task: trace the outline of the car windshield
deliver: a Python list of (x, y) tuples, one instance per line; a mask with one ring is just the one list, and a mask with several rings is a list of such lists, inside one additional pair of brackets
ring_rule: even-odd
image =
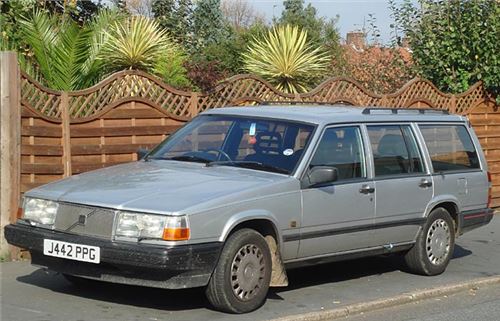
[(203, 115), (197, 117), (180, 129), (159, 145), (148, 155), (148, 159), (157, 159), (204, 163), (208, 166), (233, 166), (287, 174), (292, 174), (308, 142), (315, 127), (312, 125), (288, 121), (260, 118), (251, 118), (235, 116)]

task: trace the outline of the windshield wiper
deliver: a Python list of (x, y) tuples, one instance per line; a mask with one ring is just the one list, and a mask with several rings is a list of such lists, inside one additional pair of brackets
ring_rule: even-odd
[(207, 163), (206, 167), (219, 166), (232, 166), (245, 168), (270, 171), (285, 174), (289, 174), (289, 171), (285, 169), (271, 165), (265, 164), (260, 162), (252, 161), (214, 161)]
[(207, 164), (211, 162), (209, 159), (206, 159), (202, 157), (190, 155), (182, 155), (178, 156), (170, 157), (166, 158), (156, 157), (151, 157), (147, 159), (173, 160), (178, 161), (192, 162), (196, 162), (203, 163)]

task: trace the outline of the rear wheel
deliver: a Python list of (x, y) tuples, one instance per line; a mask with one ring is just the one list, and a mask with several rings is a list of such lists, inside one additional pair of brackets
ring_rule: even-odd
[(272, 268), (271, 264), (271, 256), (269, 248), (263, 236), (254, 230), (245, 228), (237, 231), (229, 237), (222, 251), (217, 265), (206, 289), (206, 295), (211, 304), (217, 309), (225, 312), (236, 313), (244, 313), (252, 311), (260, 307), (265, 301), (269, 286)]
[(453, 254), (455, 242), (455, 231), (453, 219), (447, 210), (443, 208), (437, 208), (431, 212), (426, 223), (423, 227), (414, 246), (405, 256), (405, 260), (411, 272), (422, 275), (437, 275), (444, 272)]

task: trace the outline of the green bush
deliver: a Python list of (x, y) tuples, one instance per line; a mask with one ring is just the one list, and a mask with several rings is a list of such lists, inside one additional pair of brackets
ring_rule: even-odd
[(455, 93), (462, 92), (478, 81), (483, 81), (486, 89), (495, 96), (500, 104), (500, 6), (497, 0), (452, 0), (448, 1), (426, 0), (419, 0), (418, 5), (408, 0), (399, 6), (392, 0), (390, 2), (397, 28), (401, 29), (409, 39), (415, 65), (421, 76), (433, 82), (439, 89)]

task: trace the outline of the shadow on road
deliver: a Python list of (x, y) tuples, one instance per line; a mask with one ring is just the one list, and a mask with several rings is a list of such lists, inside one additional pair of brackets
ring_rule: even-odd
[(26, 283), (48, 289), (57, 292), (94, 300), (154, 309), (175, 311), (180, 310), (187, 310), (203, 308), (209, 308), (209, 304), (204, 295), (204, 291), (200, 288), (176, 290), (168, 290), (109, 283), (89, 280), (81, 285), (75, 285), (67, 281), (62, 275), (39, 269), (30, 274), (16, 278), (20, 282)]
[[(210, 309), (210, 305), (206, 299), (202, 288), (179, 290), (168, 290), (90, 281), (78, 286), (71, 284), (62, 275), (49, 272), (39, 269), (28, 275), (17, 277), (18, 281), (51, 290), (57, 292), (86, 298), (94, 300), (161, 310), (169, 310), (173, 311), (206, 308)], [(288, 271), (289, 286), (285, 288), (271, 288), (268, 298), (276, 300), (284, 300), (279, 294), (294, 290), (323, 284), (336, 283), (348, 280), (357, 279), (368, 276), (374, 276), (395, 271), (406, 271), (402, 255), (391, 255), (353, 260), (299, 268)], [(458, 259), (470, 255), (472, 252), (456, 244), (453, 259)]]

